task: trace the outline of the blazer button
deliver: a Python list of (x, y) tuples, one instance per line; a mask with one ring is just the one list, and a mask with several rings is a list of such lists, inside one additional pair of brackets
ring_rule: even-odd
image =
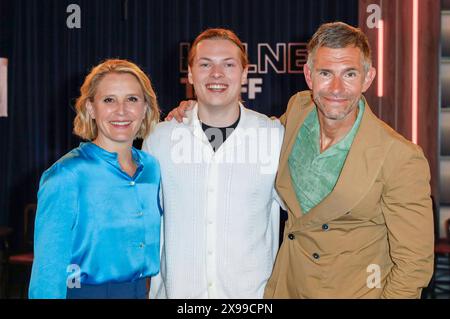
[(328, 224), (323, 224), (322, 227), (323, 230), (326, 231), (329, 229), (329, 228)]
[(289, 236), (287, 237), (291, 240), (294, 240), (295, 239), (295, 235), (291, 233), (287, 235)]
[(320, 257), (321, 256), (317, 253), (314, 253), (313, 256), (314, 259), (319, 259)]

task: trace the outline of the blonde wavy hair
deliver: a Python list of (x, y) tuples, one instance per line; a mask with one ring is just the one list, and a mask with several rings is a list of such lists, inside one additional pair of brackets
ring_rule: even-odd
[(94, 67), (86, 77), (80, 91), (80, 95), (76, 101), (75, 107), (76, 109), (76, 116), (74, 120), (74, 134), (86, 140), (92, 140), (96, 138), (98, 133), (97, 125), (95, 121), (90, 115), (87, 109), (86, 105), (88, 101), (93, 102), (100, 81), (109, 73), (126, 73), (134, 75), (140, 84), (143, 91), (147, 107), (145, 116), (137, 133), (135, 138), (143, 138), (147, 137), (154, 127), (159, 121), (160, 115), (160, 110), (158, 105), (156, 96), (149, 78), (137, 65), (129, 61), (120, 59), (109, 59)]

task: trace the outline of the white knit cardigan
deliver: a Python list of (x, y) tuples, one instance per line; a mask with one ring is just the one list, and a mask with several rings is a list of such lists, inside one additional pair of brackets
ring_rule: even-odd
[(189, 113), (183, 124), (174, 121), (159, 123), (153, 133), (144, 141), (143, 149), (159, 159), (161, 170), (162, 200), (164, 209), (161, 246), (161, 272), (152, 279), (150, 297), (155, 298), (262, 298), (266, 283), (271, 273), (278, 248), (279, 230), (279, 200), (274, 187), (284, 129), (278, 120), (271, 120), (266, 116), (241, 106), (241, 117), (237, 127), (215, 153), (203, 132), (197, 114), (197, 106)]

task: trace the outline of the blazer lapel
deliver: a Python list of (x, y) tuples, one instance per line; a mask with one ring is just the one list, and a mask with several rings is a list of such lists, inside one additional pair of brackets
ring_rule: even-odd
[(292, 107), (297, 107), (298, 109), (290, 110), (286, 124), (285, 133), (283, 144), (281, 151), (278, 174), (276, 181), (276, 187), (279, 193), (285, 202), (290, 212), (294, 214), (294, 216), (298, 218), (303, 215), (293, 186), (291, 181), (291, 177), (288, 162), (289, 156), (295, 143), (299, 130), (307, 116), (311, 112), (315, 106), (312, 101), (311, 95), (311, 91), (304, 91), (297, 94), (298, 101), (294, 101), (295, 105)]
[(297, 225), (302, 228), (308, 228), (318, 224), (322, 224), (339, 217), (347, 213), (368, 193), (378, 174), (388, 150), (388, 145), (380, 136), (381, 130), (376, 117), (372, 112), (366, 101), (365, 102), (366, 108), (358, 131), (356, 135), (336, 185), (332, 192), (320, 203), (309, 211), (308, 214), (299, 219)]

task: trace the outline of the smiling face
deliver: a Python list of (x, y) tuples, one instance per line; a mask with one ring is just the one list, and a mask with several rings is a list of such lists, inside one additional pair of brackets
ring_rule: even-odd
[(305, 76), (308, 86), (312, 90), (315, 103), (319, 110), (319, 115), (331, 120), (344, 120), (350, 115), (355, 115), (356, 113), (358, 102), (362, 95), (370, 86), (375, 76), (375, 70), (372, 66), (367, 73), (364, 72), (363, 61), (363, 57), (359, 48), (353, 47), (337, 48), (319, 47), (316, 51), (314, 56), (312, 70), (306, 63), (304, 67)]
[(98, 134), (94, 142), (108, 150), (114, 150), (117, 146), (125, 144), (131, 146), (144, 118), (146, 109), (146, 104), (142, 88), (140, 84), (134, 75), (127, 73), (108, 73), (99, 81), (93, 101), (88, 101), (86, 105), (88, 111), (91, 117), (94, 118), (98, 129)]
[(237, 45), (228, 40), (218, 39), (209, 39), (200, 41), (197, 45), (195, 56), (192, 64), (189, 68), (188, 80), (194, 86), (199, 106), (215, 107), (219, 108), (238, 107), (241, 91), (242, 84), (246, 82), (248, 70), (243, 68), (241, 63), (240, 50)]

